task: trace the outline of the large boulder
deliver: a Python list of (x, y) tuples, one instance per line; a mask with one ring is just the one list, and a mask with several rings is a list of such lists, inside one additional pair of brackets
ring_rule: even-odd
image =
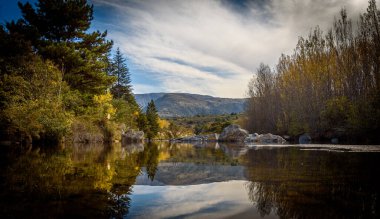
[(244, 141), (245, 142), (249, 143), (252, 142), (257, 142), (257, 141), (259, 134), (255, 133), (253, 134), (249, 134)]
[(130, 143), (140, 143), (144, 141), (144, 133), (143, 131), (139, 131), (129, 130), (123, 134), (122, 135), (122, 145), (124, 145)]
[(263, 134), (256, 136), (256, 137), (254, 142), (266, 144), (270, 144), (273, 143), (278, 144), (282, 144), (286, 143), (286, 140), (280, 136), (278, 135), (274, 135), (270, 133), (266, 133), (268, 134)]
[(244, 142), (244, 141), (248, 136), (249, 135), (248, 131), (247, 131), (243, 129), (238, 125), (232, 124), (234, 125), (230, 125), (223, 129), (223, 130), (219, 137), (219, 141), (226, 142)]

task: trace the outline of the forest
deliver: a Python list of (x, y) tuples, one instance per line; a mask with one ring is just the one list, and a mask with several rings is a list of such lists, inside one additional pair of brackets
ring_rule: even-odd
[(113, 42), (107, 39), (107, 32), (89, 31), (93, 17), (93, 7), (85, 0), (68, 1), (58, 0), (40, 0), (33, 6), (29, 3), (18, 3), (22, 15), (21, 19), (0, 25), (0, 140), (24, 144), (35, 143), (56, 143), (64, 141), (85, 142), (105, 142), (120, 139), (121, 133), (128, 129), (140, 129), (145, 131), (149, 139), (157, 135), (158, 117), (153, 101), (145, 114), (138, 106), (132, 92), (130, 73), (126, 64), (126, 60), (119, 48), (112, 50)]
[(380, 126), (380, 11), (376, 8), (376, 0), (370, 0), (366, 11), (356, 20), (349, 19), (347, 11), (343, 9), (333, 22), (331, 29), (324, 33), (318, 26), (306, 37), (300, 37), (293, 53), (289, 55), (281, 55), (277, 64), (273, 69), (265, 64), (261, 64), (248, 86), (249, 101), (246, 113), (246, 127), (251, 131), (261, 133), (269, 132), (292, 136), (298, 136), (304, 133), (310, 133), (314, 139), (321, 141), (335, 137), (342, 139), (346, 142), (367, 143), (379, 143), (378, 135)]

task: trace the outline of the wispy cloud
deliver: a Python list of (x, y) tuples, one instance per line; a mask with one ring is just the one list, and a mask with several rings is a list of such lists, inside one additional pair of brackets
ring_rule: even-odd
[[(367, 2), (363, 0), (323, 0), (319, 1), (303, 0), (239, 1), (239, 5), (233, 1), (208, 1), (194, 0), (190, 1), (148, 0), (142, 1), (104, 0), (93, 0), (96, 10), (103, 10), (101, 17), (95, 17), (95, 24), (109, 30), (109, 35), (128, 57), (132, 71), (135, 93), (150, 92), (154, 87), (156, 91), (177, 92), (188, 92), (227, 97), (244, 97), (247, 83), (261, 61), (274, 66), (281, 53), (290, 53), (295, 46), (299, 36), (308, 34), (311, 29), (317, 25), (326, 30), (331, 25), (334, 18), (342, 7), (346, 8), (351, 15), (356, 16), (365, 10)], [(107, 15), (105, 8), (111, 9)]]

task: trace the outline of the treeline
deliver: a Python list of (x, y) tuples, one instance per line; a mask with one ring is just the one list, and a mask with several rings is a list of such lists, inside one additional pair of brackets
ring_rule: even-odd
[(40, 0), (33, 6), (29, 3), (17, 3), (23, 15), (21, 19), (0, 25), (0, 140), (23, 141), (27, 143), (34, 142), (59, 142), (65, 137), (75, 141), (83, 142), (94, 141), (107, 141), (121, 137), (114, 135), (126, 129), (146, 129), (148, 122), (139, 122), (148, 120), (135, 101), (130, 83), (130, 74), (119, 48), (112, 57), (111, 53), (113, 42), (106, 39), (107, 33), (98, 31), (88, 32), (93, 18), (93, 6), (88, 4), (86, 0)]
[(334, 137), (341, 137), (348, 141), (365, 142), (371, 143), (379, 142), (378, 137), (380, 122), (380, 12), (377, 8), (375, 0), (370, 0), (367, 10), (357, 21), (351, 21), (347, 16), (347, 12), (342, 8), (339, 18), (336, 18), (331, 29), (325, 34), (317, 27), (312, 31), (307, 38), (300, 37), (293, 54), (281, 56), (275, 69), (271, 69), (268, 65), (262, 64), (257, 70), (257, 74), (250, 80), (248, 93), (250, 97), (247, 109), (247, 127), (250, 131), (259, 133), (272, 132), (294, 136), (307, 132), (322, 140)]

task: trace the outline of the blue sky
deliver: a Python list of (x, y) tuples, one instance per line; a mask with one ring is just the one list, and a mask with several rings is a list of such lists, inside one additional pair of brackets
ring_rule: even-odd
[[(108, 30), (108, 38), (114, 40), (115, 48), (119, 47), (126, 56), (132, 76), (132, 83), (135, 93), (158, 92), (185, 92), (224, 97), (245, 97), (248, 83), (261, 61), (274, 67), (281, 53), (290, 54), (296, 45), (299, 36), (306, 36), (312, 28), (318, 25), (324, 30), (328, 30), (342, 7), (346, 8), (350, 17), (357, 17), (359, 13), (364, 12), (368, 2), (364, 0), (245, 0), (238, 1), (226, 0), (188, 0), (184, 1), (164, 0), (91, 0), (90, 3), (94, 5), (94, 17), (92, 30), (97, 29), (101, 31)], [(20, 16), (16, 0), (0, 0), (0, 23)]]

